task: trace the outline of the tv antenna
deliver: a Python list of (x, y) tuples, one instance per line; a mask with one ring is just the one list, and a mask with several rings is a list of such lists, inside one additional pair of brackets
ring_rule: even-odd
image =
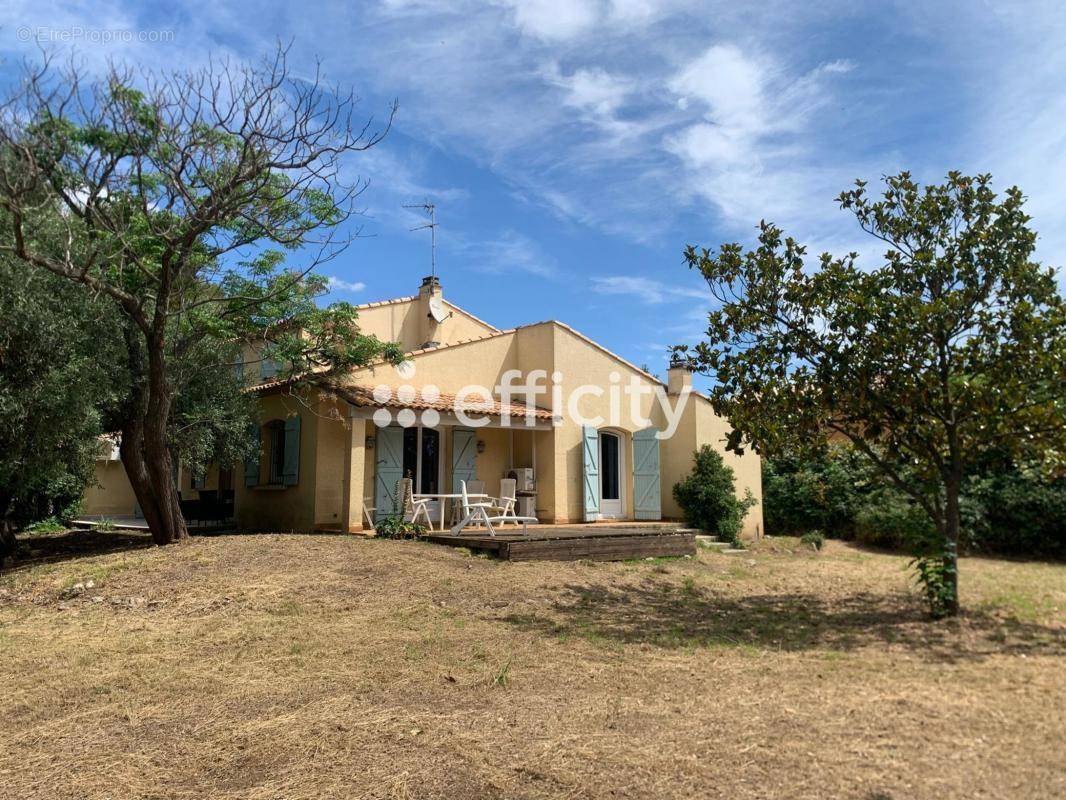
[(422, 230), (429, 229), (431, 233), (431, 276), (436, 276), (436, 234), (437, 224), (435, 210), (435, 204), (427, 200), (421, 204), (410, 204), (402, 206), (408, 209), (420, 209), (428, 215), (429, 219), (428, 223), (409, 229), (411, 232)]

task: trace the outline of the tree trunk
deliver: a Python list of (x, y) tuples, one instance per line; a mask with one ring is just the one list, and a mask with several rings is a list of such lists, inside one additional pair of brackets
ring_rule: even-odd
[(180, 507), (178, 493), (173, 477), (171, 456), (165, 445), (160, 447), (158, 442), (153, 446), (147, 443), (143, 423), (137, 419), (123, 428), (120, 453), (124, 467), (155, 544), (164, 545), (187, 539), (189, 535)]
[(945, 545), (943, 555), (944, 581), (943, 613), (947, 616), (956, 616), (960, 609), (958, 593), (958, 568), (957, 557), (961, 523), (960, 505), (961, 485), (961, 474), (954, 474), (946, 481), (945, 510), (945, 524), (944, 531)]
[(15, 533), (15, 527), (13, 522), (5, 516), (0, 521), (0, 565), (3, 565), (8, 558), (15, 555), (17, 544)]
[(174, 479), (172, 457), (167, 444), (167, 430), (172, 397), (166, 375), (162, 336), (147, 336), (142, 341), (132, 324), (127, 324), (123, 330), (128, 352), (131, 377), (131, 397), (121, 432), (120, 457), (155, 544), (163, 545), (186, 540), (189, 534), (180, 506), (178, 492)]

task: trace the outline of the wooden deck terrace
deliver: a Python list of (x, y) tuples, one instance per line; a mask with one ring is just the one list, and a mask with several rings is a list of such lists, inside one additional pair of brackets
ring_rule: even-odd
[(583, 525), (533, 525), (524, 531), (509, 526), (504, 530), (497, 529), (495, 537), (481, 529), (465, 530), (457, 536), (446, 532), (433, 532), (423, 535), (422, 540), (449, 546), (466, 548), (505, 560), (580, 560), (611, 561), (658, 557), (677, 557), (696, 554), (695, 533), (675, 525), (661, 526), (612, 524), (608, 525), (587, 524)]

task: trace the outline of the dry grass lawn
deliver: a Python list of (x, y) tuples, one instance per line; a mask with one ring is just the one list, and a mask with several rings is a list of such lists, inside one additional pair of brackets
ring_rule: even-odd
[(1066, 565), (967, 559), (962, 568), (965, 618), (941, 623), (925, 622), (902, 559), (831, 542), (820, 555), (778, 538), (739, 558), (703, 551), (696, 559), (627, 563), (501, 563), (437, 546), (333, 536), (222, 536), (161, 550), (125, 534), (71, 534), (30, 540), (36, 561), (0, 575), (0, 796), (7, 798), (612, 798), (1049, 798), (1066, 796)]

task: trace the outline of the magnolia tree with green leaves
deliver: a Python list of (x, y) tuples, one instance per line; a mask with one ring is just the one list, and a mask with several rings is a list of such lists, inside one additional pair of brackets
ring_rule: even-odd
[(266, 341), (260, 356), (282, 363), (282, 377), (321, 376), (383, 356), (397, 360), (397, 348), (360, 333), (352, 305), (319, 305), (327, 281), (314, 270), (348, 246), (352, 235), (342, 233), (365, 183), (344, 181), (345, 158), (379, 144), (392, 120), (355, 122), (356, 101), (319, 80), (291, 77), (281, 48), (259, 66), (215, 64), (194, 72), (137, 72), (114, 68), (103, 78), (85, 79), (76, 65), (28, 67), (19, 86), (0, 107), (0, 211), (6, 224), (0, 235), (0, 250), (27, 271), (45, 271), (80, 285), (86, 298), (105, 298), (113, 306), (128, 386), (114, 416), (122, 461), (155, 542), (165, 544), (188, 537), (172, 475), (173, 453), (186, 450), (195, 461), (222, 449), (236, 456), (248, 447), (234, 367), (241, 342)]
[(805, 258), (805, 249), (775, 226), (763, 221), (754, 250), (728, 243), (715, 252), (690, 246), (685, 252), (689, 266), (700, 271), (721, 307), (710, 314), (705, 342), (674, 349), (695, 368), (715, 378), (712, 401), (734, 426), (727, 447), (738, 452), (749, 445), (765, 455), (822, 450), (830, 439), (849, 441), (882, 478), (904, 492), (929, 518), (934, 535), (914, 544), (917, 572), (934, 616), (958, 613), (957, 548), (960, 532), (960, 493), (967, 468), (993, 447), (1061, 471), (1066, 451), (1066, 308), (1053, 270), (1032, 261), (1036, 234), (1030, 227), (1022, 192), (1016, 186), (997, 197), (988, 175), (970, 177), (952, 172), (943, 184), (920, 186), (906, 172), (885, 178), (881, 197), (871, 197), (863, 181), (839, 196), (839, 205), (854, 215), (861, 229), (885, 245), (884, 263), (874, 268), (859, 264), (855, 252), (841, 258), (824, 253), (814, 266)]

